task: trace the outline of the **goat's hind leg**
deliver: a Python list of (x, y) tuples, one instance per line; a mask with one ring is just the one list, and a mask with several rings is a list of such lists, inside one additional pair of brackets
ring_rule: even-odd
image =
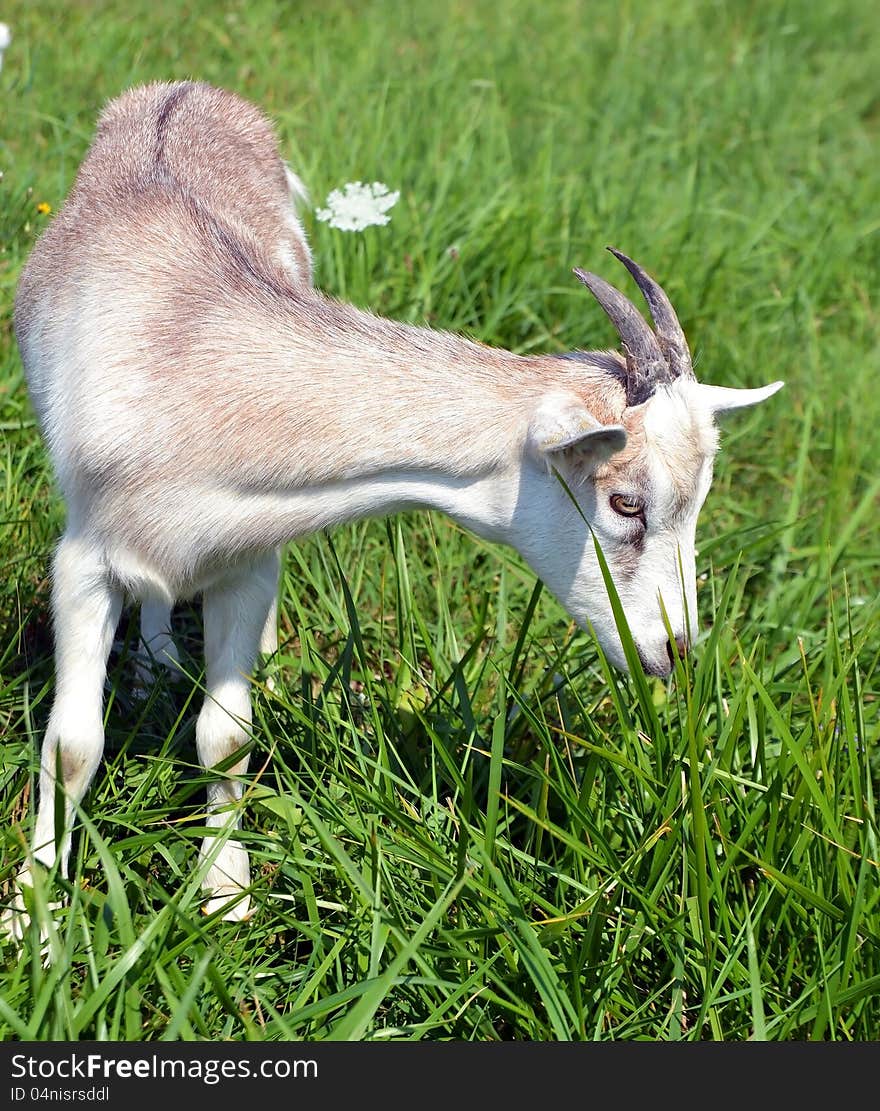
[[(257, 562), (235, 569), (220, 582), (205, 591), (203, 602), (206, 668), (206, 697), (198, 719), (196, 733), (200, 761), (206, 769), (229, 760), (248, 739), (251, 716), (249, 680), (277, 594), (277, 555), (273, 552)], [(208, 826), (224, 832), (206, 836), (202, 846), (201, 859), (214, 856), (202, 883), (209, 897), (205, 910), (209, 913), (225, 908), (226, 919), (243, 919), (249, 912), (249, 899), (243, 893), (249, 884), (249, 866), (247, 850), (229, 834), (240, 826), (237, 805), (243, 792), (238, 778), (247, 770), (247, 756), (219, 774), (219, 778), (208, 786)], [(217, 849), (217, 837), (226, 838)]]
[(278, 615), (278, 600), (276, 587), (276, 593), (274, 597), (265, 623), (260, 638), (259, 651), (261, 656), (269, 658), (278, 651), (278, 635), (277, 631)]
[[(278, 651), (278, 597), (281, 560), (281, 550), (277, 549), (271, 556), (267, 555), (265, 574), (274, 573), (275, 589), (270, 608), (260, 637), (259, 656), (265, 681), (265, 685), (270, 691), (274, 691), (276, 684), (273, 672), (277, 669), (277, 662), (275, 658)], [(271, 569), (269, 561), (274, 557), (274, 568)]]
[(143, 696), (146, 692), (154, 676), (154, 664), (158, 664), (171, 676), (179, 674), (179, 654), (171, 632), (172, 606), (163, 600), (152, 598), (145, 598), (141, 603), (140, 626), (140, 637), (135, 665), (135, 691)]
[[(83, 538), (66, 533), (58, 546), (53, 563), (52, 601), (55, 642), (55, 694), (42, 747), (37, 816), (29, 860), (19, 874), (19, 885), (32, 886), (32, 863), (36, 861), (51, 867), (59, 855), (61, 872), (66, 875), (70, 846), (70, 827), (74, 808), (82, 799), (100, 763), (104, 747), (103, 698), (106, 665), (122, 603), (122, 592), (112, 581), (101, 552)], [(56, 829), (56, 791), (60, 788), (64, 796), (64, 829)], [(11, 915), (19, 920), (9, 923), (16, 934), (24, 925), (20, 898)], [(56, 781), (60, 769), (61, 783)]]

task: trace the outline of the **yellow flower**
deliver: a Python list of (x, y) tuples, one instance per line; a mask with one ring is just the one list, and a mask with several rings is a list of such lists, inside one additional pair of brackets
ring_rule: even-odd
[(51, 213), (52, 209), (50, 204), (46, 202), (39, 202), (36, 207), (39, 214), (46, 215)]

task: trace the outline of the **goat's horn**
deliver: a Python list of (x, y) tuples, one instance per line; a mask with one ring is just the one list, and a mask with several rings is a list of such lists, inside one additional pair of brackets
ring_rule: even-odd
[(670, 300), (660, 285), (636, 262), (618, 250), (609, 246), (608, 250), (620, 261), (624, 264), (638, 285), (648, 305), (656, 330), (657, 336), (673, 377), (694, 377), (691, 358), (686, 338)]
[(670, 380), (670, 370), (657, 338), (638, 309), (614, 287), (595, 274), (574, 267), (573, 272), (590, 291), (608, 316), (621, 338), (626, 356), (627, 372), (627, 405), (632, 406), (642, 403), (654, 393), (657, 383)]

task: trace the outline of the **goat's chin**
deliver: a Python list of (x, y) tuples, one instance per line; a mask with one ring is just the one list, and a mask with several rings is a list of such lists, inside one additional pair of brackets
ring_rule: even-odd
[(594, 637), (609, 663), (618, 670), (625, 673), (629, 673), (630, 669), (623, 650), (622, 644), (618, 641), (607, 641), (601, 636)]
[[(665, 679), (669, 677), (673, 670), (672, 665), (668, 660), (662, 662), (648, 657), (637, 648), (642, 668), (646, 675)], [(631, 669), (627, 661), (620, 653), (613, 654), (605, 649), (605, 655), (615, 668), (626, 674), (631, 674)]]

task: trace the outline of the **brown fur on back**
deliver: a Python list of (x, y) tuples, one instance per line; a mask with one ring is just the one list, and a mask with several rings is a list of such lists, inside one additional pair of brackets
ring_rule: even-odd
[(142, 194), (158, 189), (190, 198), (261, 258), (280, 280), (290, 285), (291, 277), (272, 254), (272, 247), (287, 237), (305, 275), (311, 268), (283, 222), (289, 208), (288, 184), (273, 125), (256, 107), (232, 93), (198, 82), (181, 81), (138, 86), (109, 103), (99, 118), (95, 137), (61, 213), (53, 224), (54, 234), (75, 235), (80, 222), (86, 227), (129, 207), (137, 207)]

